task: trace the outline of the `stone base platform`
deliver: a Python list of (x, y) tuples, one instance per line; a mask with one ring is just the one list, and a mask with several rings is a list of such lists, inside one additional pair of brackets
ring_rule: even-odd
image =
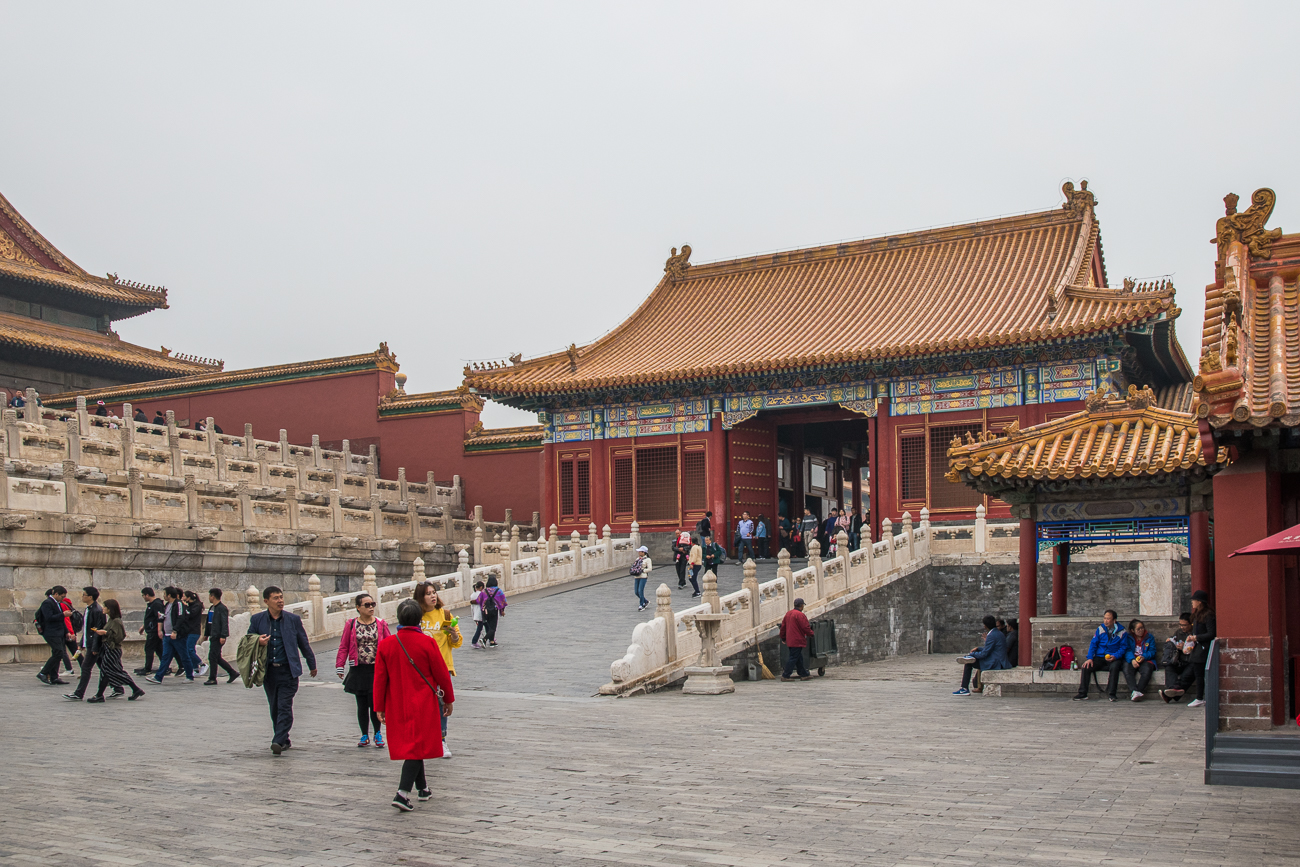
[[(1044, 671), (1027, 667), (1018, 667), (1013, 669), (983, 672), (980, 679), (984, 686), (983, 695), (990, 697), (1051, 696), (1071, 696), (1078, 692), (1080, 672), (1076, 670)], [(1158, 670), (1153, 677), (1145, 700), (1159, 700), (1158, 690), (1164, 687), (1164, 673)], [(1128, 700), (1130, 693), (1126, 680), (1121, 675), (1116, 694)], [(1100, 695), (1104, 695), (1109, 672), (1101, 672), (1096, 676), (1101, 688)], [(1094, 684), (1088, 693), (1095, 699), (1099, 694)]]
[(706, 695), (715, 695), (731, 693), (735, 692), (735, 685), (731, 677), (733, 666), (692, 666), (685, 669), (687, 677), (682, 689), (683, 694)]

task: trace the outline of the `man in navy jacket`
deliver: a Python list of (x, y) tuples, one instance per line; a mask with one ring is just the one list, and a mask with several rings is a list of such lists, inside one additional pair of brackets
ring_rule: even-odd
[(958, 696), (967, 696), (971, 694), (969, 687), (973, 670), (1002, 670), (1010, 667), (1007, 660), (1005, 635), (996, 626), (996, 618), (987, 614), (983, 619), (983, 624), (986, 631), (984, 646), (973, 649), (971, 653), (961, 659), (965, 664), (961, 687), (952, 694)]
[(1095, 669), (1109, 671), (1107, 690), (1108, 699), (1113, 702), (1117, 700), (1116, 696), (1119, 678), (1124, 664), (1124, 657), (1128, 647), (1128, 637), (1124, 628), (1117, 623), (1117, 613), (1113, 610), (1107, 610), (1104, 614), (1103, 624), (1097, 628), (1091, 640), (1087, 656), (1080, 665), (1081, 674), (1079, 690), (1073, 700), (1078, 701), (1088, 700), (1089, 685)]
[(317, 674), (316, 660), (300, 617), (292, 612), (285, 611), (283, 591), (275, 586), (269, 586), (262, 592), (266, 610), (252, 615), (247, 635), (259, 635), (259, 643), (267, 647), (267, 667), (263, 683), (274, 727), (271, 749), (275, 757), (291, 746), (289, 735), (293, 720), (293, 699), (298, 689), (302, 668), (299, 651), (306, 657), (313, 679)]

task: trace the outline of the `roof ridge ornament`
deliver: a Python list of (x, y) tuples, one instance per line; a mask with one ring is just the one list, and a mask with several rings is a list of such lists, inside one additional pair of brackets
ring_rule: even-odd
[(1266, 259), (1270, 256), (1272, 244), (1282, 236), (1283, 232), (1280, 228), (1265, 230), (1264, 225), (1270, 217), (1276, 202), (1276, 194), (1271, 188), (1259, 188), (1252, 194), (1250, 207), (1243, 213), (1237, 213), (1238, 196), (1233, 192), (1224, 197), (1225, 216), (1218, 219), (1216, 226), (1216, 238), (1211, 241), (1217, 244), (1220, 263), (1225, 260), (1227, 249), (1232, 242), (1238, 241), (1246, 245), (1251, 255), (1256, 258)]
[(1157, 402), (1156, 395), (1149, 385), (1143, 386), (1140, 390), (1135, 384), (1129, 384), (1125, 402), (1128, 408), (1135, 410), (1146, 410)]
[(568, 357), (570, 372), (576, 372), (578, 368), (578, 351), (575, 342), (565, 351)]
[(683, 278), (687, 270), (691, 267), (689, 261), (692, 251), (689, 244), (683, 244), (680, 255), (676, 247), (671, 248), (671, 254), (665, 264), (664, 270), (669, 279), (675, 281)]
[(1087, 211), (1096, 207), (1098, 203), (1093, 193), (1088, 190), (1088, 181), (1084, 180), (1080, 182), (1080, 189), (1076, 191), (1074, 183), (1066, 180), (1061, 189), (1066, 199), (1062, 206), (1063, 210), (1071, 216), (1080, 217)]

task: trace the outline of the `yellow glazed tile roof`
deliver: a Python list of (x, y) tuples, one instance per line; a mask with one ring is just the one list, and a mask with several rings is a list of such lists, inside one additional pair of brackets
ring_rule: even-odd
[(1083, 196), (1057, 210), (938, 229), (696, 266), (688, 265), (689, 249), (669, 259), (664, 277), (632, 317), (595, 343), (527, 361), (466, 368), (464, 383), (491, 396), (545, 394), (882, 360), (1046, 341), (1091, 334), (1176, 314), (1171, 286), (1099, 288), (1100, 239), (1090, 194), (1066, 189), (1067, 198)]
[[(1062, 479), (1148, 476), (1206, 465), (1197, 420), (1192, 414), (1159, 408), (1155, 392), (1130, 386), (1127, 398), (1097, 393), (1088, 396), (1086, 411), (1021, 430), (1012, 426), (999, 434), (988, 433), (981, 439), (969, 436), (965, 441), (954, 440), (948, 451), (950, 469), (946, 477), (951, 482), (962, 482), (961, 471), (969, 471), (972, 475), (1007, 478)], [(1227, 464), (1227, 450), (1220, 448), (1215, 456), (1217, 464)]]
[(181, 356), (173, 356), (126, 342), (111, 334), (103, 334), (85, 329), (65, 327), (8, 314), (0, 314), (0, 342), (25, 350), (85, 359), (121, 368), (126, 368), (160, 376), (180, 376), (213, 369), (211, 364)]
[(465, 445), (495, 445), (499, 444), (540, 445), (544, 435), (544, 427), (540, 425), (534, 425), (503, 428), (483, 428), (481, 421), (467, 434), (464, 440)]

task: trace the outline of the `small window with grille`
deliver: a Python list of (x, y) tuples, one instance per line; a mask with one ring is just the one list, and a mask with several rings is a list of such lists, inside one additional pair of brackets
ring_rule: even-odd
[(983, 432), (982, 423), (939, 426), (929, 428), (929, 460), (930, 480), (928, 505), (931, 510), (973, 508), (983, 503), (983, 495), (963, 483), (948, 482), (944, 477), (948, 470), (947, 451), (954, 436), (963, 437), (969, 432), (977, 436)]
[(633, 459), (630, 454), (626, 456), (614, 457), (613, 462), (613, 512), (616, 517), (631, 519), (634, 515), (634, 496)]
[(591, 512), (590, 481), (590, 460), (577, 460), (576, 465), (576, 481), (575, 486), (576, 490), (577, 512), (578, 516), (590, 516)]
[(901, 500), (905, 503), (916, 502), (924, 502), (926, 498), (926, 442), (923, 434), (901, 436), (899, 440), (899, 471)]
[(559, 464), (559, 497), (560, 514), (562, 518), (571, 518), (575, 516), (574, 460), (561, 460)]
[(638, 522), (676, 522), (679, 518), (677, 446), (637, 449), (635, 457), (635, 484), (636, 515)]
[(689, 512), (704, 512), (707, 508), (707, 490), (706, 461), (704, 450), (683, 452), (682, 486), (683, 510)]

